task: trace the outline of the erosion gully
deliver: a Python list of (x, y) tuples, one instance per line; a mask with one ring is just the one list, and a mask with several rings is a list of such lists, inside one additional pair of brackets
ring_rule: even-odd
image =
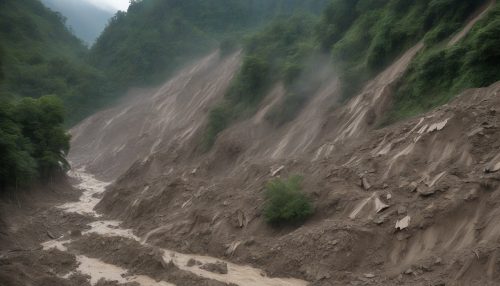
[[(239, 265), (224, 261), (213, 257), (180, 253), (162, 248), (164, 260), (173, 262), (179, 269), (187, 271), (203, 277), (226, 283), (234, 283), (240, 285), (289, 286), (299, 286), (308, 285), (307, 281), (297, 279), (279, 278), (270, 278), (262, 275), (260, 270), (249, 266)], [(101, 278), (121, 283), (136, 282), (143, 286), (162, 285), (175, 285), (164, 281), (157, 282), (150, 277), (138, 275), (123, 277), (121, 276), (129, 270), (114, 265), (105, 263), (97, 259), (90, 258), (83, 255), (78, 255), (77, 260), (79, 265), (75, 271), (91, 276), (91, 284), (95, 285)], [(110, 183), (100, 181), (90, 174), (85, 173), (85, 167), (68, 172), (69, 176), (77, 179), (74, 187), (84, 190), (78, 202), (70, 202), (57, 207), (68, 213), (76, 213), (101, 218), (93, 209), (100, 200), (98, 194), (102, 193)], [(134, 234), (132, 230), (119, 228), (121, 221), (98, 220), (88, 224), (89, 230), (82, 232), (82, 236), (92, 232), (105, 237), (121, 237), (133, 239), (144, 245), (148, 245), (144, 240)], [(187, 268), (186, 264), (192, 258), (205, 264), (218, 261), (227, 263), (228, 269), (228, 274), (217, 274), (201, 269), (196, 266)], [(66, 246), (73, 241), (67, 236), (41, 243), (45, 251), (55, 247), (62, 251), (68, 251)], [(69, 273), (62, 278), (68, 277), (73, 273)]]

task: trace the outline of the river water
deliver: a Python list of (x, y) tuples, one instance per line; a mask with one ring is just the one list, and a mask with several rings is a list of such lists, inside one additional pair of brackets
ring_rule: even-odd
[[(303, 280), (286, 278), (271, 278), (261, 275), (261, 270), (249, 266), (239, 265), (224, 261), (213, 257), (179, 253), (171, 250), (162, 249), (164, 252), (164, 260), (168, 261), (172, 260), (180, 269), (191, 272), (199, 276), (227, 283), (233, 283), (243, 286), (251, 286), (255, 285), (270, 286), (304, 286), (309, 283)], [(93, 176), (85, 172), (85, 168), (70, 171), (68, 175), (78, 180), (78, 182), (75, 187), (84, 190), (78, 202), (70, 202), (57, 207), (67, 212), (72, 212), (97, 217), (101, 217), (93, 209), (100, 200), (95, 195), (103, 192), (110, 183), (103, 182), (98, 180)], [(126, 273), (129, 269), (124, 269), (111, 264), (107, 264), (99, 260), (80, 255), (76, 257), (79, 264), (77, 270), (92, 277), (91, 284), (95, 285), (99, 279), (104, 278), (107, 280), (115, 280), (120, 283), (133, 282), (138, 282), (141, 286), (166, 285), (175, 285), (164, 281), (158, 282), (151, 278), (146, 276), (132, 276), (124, 278), (120, 275)], [(102, 236), (110, 237), (115, 236), (130, 238), (145, 244), (140, 237), (135, 236), (132, 230), (119, 228), (121, 221), (116, 221), (98, 220), (89, 224), (90, 229), (81, 233), (84, 235), (90, 233), (96, 233)], [(203, 270), (195, 266), (187, 268), (186, 264), (192, 258), (204, 263), (227, 262), (228, 270), (228, 274), (218, 274)], [(65, 238), (61, 238), (41, 243), (45, 250), (56, 248), (62, 251), (67, 251), (66, 245), (72, 241)], [(69, 277), (70, 273), (64, 277)]]

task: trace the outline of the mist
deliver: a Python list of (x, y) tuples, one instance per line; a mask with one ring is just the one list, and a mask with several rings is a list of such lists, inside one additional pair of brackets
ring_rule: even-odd
[(52, 0), (42, 0), (43, 3), (52, 10), (62, 13), (67, 19), (66, 24), (72, 27), (77, 37), (82, 39), (91, 46), (100, 35), (104, 29), (109, 19), (114, 15), (112, 12), (101, 9), (88, 2), (82, 1)]

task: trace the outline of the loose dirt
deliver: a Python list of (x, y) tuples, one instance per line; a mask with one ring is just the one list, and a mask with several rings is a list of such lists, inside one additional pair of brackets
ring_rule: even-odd
[[(277, 129), (265, 120), (265, 114), (285, 95), (282, 85), (273, 89), (252, 118), (236, 124), (221, 133), (212, 150), (203, 153), (198, 147), (207, 123), (207, 109), (220, 101), (241, 61), (240, 53), (221, 60), (216, 52), (188, 67), (158, 89), (132, 91), (120, 106), (94, 115), (71, 130), (73, 148), (69, 156), (75, 167), (68, 177), (45, 183), (20, 198), (8, 196), (0, 236), (0, 285), (377, 285), (499, 285), (500, 209), (500, 83), (481, 89), (467, 90), (447, 105), (397, 125), (374, 130), (392, 105), (392, 87), (423, 44), (419, 43), (373, 80), (365, 84), (360, 94), (343, 107), (333, 108), (339, 88), (339, 78), (333, 78), (322, 86), (295, 120)], [(285, 177), (295, 173), (305, 175), (303, 189), (310, 195), (316, 214), (300, 225), (273, 227), (263, 221), (262, 212), (265, 205), (262, 192), (267, 182), (276, 176)], [(474, 20), (458, 36), (466, 33)]]

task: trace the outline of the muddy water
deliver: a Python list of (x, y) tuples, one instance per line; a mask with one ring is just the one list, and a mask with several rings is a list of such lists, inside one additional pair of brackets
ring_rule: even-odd
[(149, 277), (140, 275), (141, 276), (133, 276), (124, 278), (120, 275), (128, 271), (127, 270), (116, 266), (104, 263), (99, 260), (90, 258), (83, 256), (77, 256), (77, 262), (80, 263), (78, 270), (83, 273), (91, 276), (91, 284), (94, 285), (102, 278), (104, 278), (107, 280), (114, 280), (120, 282), (118, 283), (136, 282), (143, 286), (154, 286), (158, 285), (171, 286), (175, 286), (174, 284), (168, 283), (163, 281), (157, 282)]
[[(185, 266), (192, 257), (204, 264), (209, 263), (214, 263), (217, 261), (226, 262), (215, 258), (206, 256), (188, 255), (164, 249), (164, 259), (168, 261), (172, 260), (180, 269), (191, 272), (199, 276), (216, 280), (227, 283), (235, 283), (239, 285), (287, 286), (302, 286), (309, 283), (300, 279), (271, 278), (262, 276), (260, 270), (249, 266), (238, 265), (227, 262), (228, 268), (228, 274), (217, 274), (200, 269), (196, 266), (190, 267)], [(95, 285), (99, 279), (104, 278), (107, 280), (116, 280), (121, 283), (132, 282), (137, 282), (144, 286), (157, 285), (175, 285), (164, 282), (157, 282), (149, 277), (145, 276), (135, 276), (124, 278), (120, 275), (128, 271), (128, 270), (94, 259), (84, 256), (77, 256), (77, 260), (80, 264), (77, 270), (92, 277), (91, 284)], [(63, 211), (90, 215), (98, 217), (98, 214), (93, 211), (94, 206), (100, 201), (94, 196), (101, 193), (109, 183), (102, 182), (96, 179), (92, 175), (84, 173), (84, 168), (80, 168), (69, 173), (69, 176), (78, 179), (79, 183), (74, 186), (85, 190), (80, 198), (80, 202), (70, 203), (59, 206)], [(139, 241), (145, 241), (145, 239), (135, 236), (132, 230), (119, 228), (121, 221), (110, 221), (102, 220), (88, 224), (91, 228), (83, 233), (84, 235), (88, 233), (96, 233), (102, 236), (117, 236), (129, 238)], [(42, 243), (44, 250), (56, 248), (62, 251), (67, 251), (66, 245), (72, 241), (62, 238)]]
[(85, 190), (80, 198), (79, 202), (73, 202), (64, 204), (58, 207), (65, 210), (68, 212), (83, 214), (87, 214), (98, 217), (99, 216), (93, 209), (100, 200), (93, 196), (104, 192), (106, 186), (110, 184), (96, 180), (92, 175), (87, 174), (83, 172), (84, 167), (76, 170), (72, 170), (67, 174), (71, 177), (78, 179), (80, 183), (74, 187)]

